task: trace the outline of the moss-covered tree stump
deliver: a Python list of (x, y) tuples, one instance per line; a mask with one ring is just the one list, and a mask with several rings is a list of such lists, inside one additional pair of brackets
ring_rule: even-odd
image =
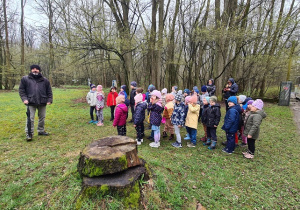
[(141, 164), (141, 163), (137, 155), (137, 150), (136, 141), (128, 137), (124, 136), (112, 136), (110, 137), (105, 137), (93, 142), (84, 149), (80, 154), (78, 166), (78, 170), (81, 176), (93, 177), (120, 172), (132, 167), (136, 166)]
[(140, 193), (140, 182), (147, 179), (148, 173), (146, 167), (140, 165), (115, 174), (105, 175), (98, 177), (83, 177), (83, 183), (81, 192), (78, 197), (76, 204), (77, 209), (81, 207), (83, 200), (84, 202), (87, 198), (91, 198), (97, 196), (101, 197), (107, 195), (111, 195), (120, 198), (126, 208), (134, 209), (139, 208), (139, 203), (141, 194)]

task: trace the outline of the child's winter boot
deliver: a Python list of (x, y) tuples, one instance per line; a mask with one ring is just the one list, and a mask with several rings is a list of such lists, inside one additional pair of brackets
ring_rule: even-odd
[(203, 143), (204, 146), (210, 145), (211, 143), (211, 139), (209, 137), (206, 142)]
[(163, 138), (167, 137), (168, 136), (166, 132), (164, 130), (163, 132)]
[(211, 145), (207, 148), (211, 150), (216, 148), (216, 145), (217, 141), (212, 141)]

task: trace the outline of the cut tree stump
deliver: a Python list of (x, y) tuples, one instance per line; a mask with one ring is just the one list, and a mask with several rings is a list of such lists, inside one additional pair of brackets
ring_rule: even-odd
[(93, 142), (84, 149), (80, 154), (78, 166), (78, 170), (81, 176), (93, 177), (120, 172), (132, 167), (142, 164), (137, 155), (137, 148), (136, 141), (128, 137), (124, 136), (111, 136), (109, 137), (105, 137)]
[(140, 204), (139, 203), (141, 194), (140, 191), (140, 184), (144, 181), (148, 180), (149, 175), (146, 167), (142, 165), (133, 167), (121, 172), (113, 174), (105, 175), (98, 177), (83, 177), (82, 189), (77, 199), (76, 208), (79, 209), (84, 201), (89, 198), (97, 196), (101, 196), (102, 197), (106, 195), (110, 195), (115, 196), (121, 198), (123, 203), (126, 208), (138, 208)]

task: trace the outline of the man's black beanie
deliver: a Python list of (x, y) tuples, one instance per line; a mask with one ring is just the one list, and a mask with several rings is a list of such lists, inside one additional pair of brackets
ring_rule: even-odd
[(30, 71), (31, 70), (35, 68), (39, 70), (40, 72), (41, 70), (39, 65), (31, 65), (30, 67)]

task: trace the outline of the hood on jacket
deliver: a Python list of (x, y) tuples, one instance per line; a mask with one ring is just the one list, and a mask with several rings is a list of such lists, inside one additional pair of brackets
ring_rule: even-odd
[(217, 107), (222, 108), (219, 106), (221, 105), (217, 103), (214, 105), (209, 105), (212, 107)]
[(207, 85), (209, 85), (209, 80), (213, 81), (211, 82), (213, 83), (209, 86), (213, 86), (214, 84), (214, 80), (212, 78), (207, 81)]
[(235, 109), (240, 113), (242, 113), (242, 110), (240, 105), (238, 104), (234, 106), (231, 108)]
[(136, 106), (136, 107), (140, 107), (144, 109), (147, 109), (147, 103), (145, 102), (139, 102)]
[(266, 112), (265, 114), (264, 110), (259, 110), (255, 112), (250, 112), (253, 114), (257, 114), (261, 115), (263, 119), (267, 117)]
[(125, 112), (129, 111), (128, 110), (128, 109), (125, 103), (121, 103), (123, 104), (116, 105), (123, 110)]
[(228, 81), (230, 81), (233, 85), (235, 82), (233, 78), (229, 78)]

